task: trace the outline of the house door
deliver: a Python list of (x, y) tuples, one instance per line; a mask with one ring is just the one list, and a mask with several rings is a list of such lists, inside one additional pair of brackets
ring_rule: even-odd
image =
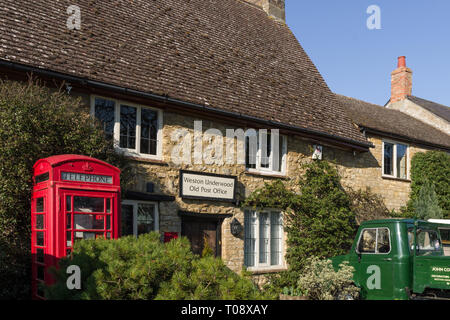
[(192, 251), (196, 254), (202, 255), (201, 254), (206, 245), (212, 250), (214, 256), (220, 256), (220, 248), (219, 233), (218, 229), (219, 225), (218, 221), (210, 221), (203, 219), (183, 218), (182, 223), (182, 236), (186, 236), (190, 240), (191, 244)]

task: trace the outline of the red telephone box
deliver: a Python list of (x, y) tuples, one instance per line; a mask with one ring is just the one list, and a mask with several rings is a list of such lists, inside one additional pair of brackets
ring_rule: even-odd
[(59, 259), (71, 253), (73, 242), (82, 239), (93, 239), (101, 237), (109, 239), (115, 239), (119, 238), (120, 218), (120, 170), (105, 162), (85, 156), (75, 155), (58, 155), (39, 160), (34, 166), (34, 183), (31, 202), (31, 225), (32, 233), (31, 241), (32, 263), (32, 294), (34, 299), (43, 299), (44, 295), (38, 283), (52, 284), (54, 280), (47, 271), (50, 266), (56, 266)]

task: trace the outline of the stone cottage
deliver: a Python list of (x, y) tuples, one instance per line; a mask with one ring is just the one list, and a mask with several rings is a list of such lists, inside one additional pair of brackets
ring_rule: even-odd
[[(79, 0), (74, 8), (72, 1), (14, 0), (0, 3), (0, 76), (23, 82), (31, 72), (52, 87), (63, 84), (68, 94), (81, 98), (85, 105), (85, 111), (102, 122), (106, 134), (113, 138), (118, 152), (123, 152), (133, 163), (135, 172), (133, 184), (122, 193), (122, 235), (138, 234), (155, 230), (164, 235), (181, 235), (190, 238), (194, 252), (201, 252), (206, 244), (233, 270), (240, 271), (243, 265), (256, 274), (284, 270), (285, 235), (283, 231), (283, 213), (271, 207), (257, 212), (240, 207), (243, 199), (266, 183), (278, 178), (294, 188), (302, 175), (301, 165), (313, 158), (335, 160), (341, 170), (345, 184), (362, 188), (367, 185), (366, 173), (379, 175), (380, 158), (369, 151), (378, 147), (378, 140), (370, 139), (353, 121), (341, 99), (331, 92), (315, 66), (285, 23), (284, 0), (213, 0), (115, 1)], [(394, 181), (388, 185), (395, 193), (397, 186)], [(382, 179), (378, 177), (369, 183), (376, 184)]]
[(377, 105), (336, 94), (337, 99), (342, 103), (348, 114), (359, 127), (366, 137), (374, 146), (369, 153), (361, 154), (360, 160), (363, 165), (351, 169), (353, 187), (365, 186), (383, 197), (388, 208), (397, 210), (406, 204), (409, 198), (411, 181), (410, 176), (411, 160), (415, 153), (431, 150), (438, 150), (450, 152), (449, 117), (450, 108), (445, 106), (412, 96), (412, 70), (406, 67), (405, 56), (398, 58), (398, 68), (392, 72), (391, 89), (391, 98), (386, 107)]

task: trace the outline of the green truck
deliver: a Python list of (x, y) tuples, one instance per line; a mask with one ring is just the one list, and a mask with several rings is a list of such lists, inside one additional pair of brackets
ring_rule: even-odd
[(379, 299), (391, 300), (398, 299), (450, 299), (450, 256), (445, 256), (444, 246), (448, 245), (448, 239), (443, 240), (441, 234), (448, 235), (450, 225), (429, 222), (409, 219), (383, 219), (363, 222), (359, 228), (355, 239), (349, 254), (332, 258), (334, 268), (338, 268), (339, 264), (347, 260), (355, 269), (354, 282), (361, 290), (361, 299)]

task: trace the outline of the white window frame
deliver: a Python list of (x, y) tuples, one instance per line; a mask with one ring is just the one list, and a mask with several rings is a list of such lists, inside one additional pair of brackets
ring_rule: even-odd
[[(163, 127), (163, 113), (161, 109), (137, 104), (122, 100), (115, 99), (98, 95), (91, 95), (91, 104), (90, 113), (92, 118), (95, 118), (95, 100), (96, 98), (108, 100), (114, 102), (115, 113), (114, 116), (114, 127), (113, 134), (115, 151), (123, 152), (127, 156), (137, 157), (149, 159), (160, 160), (162, 159), (162, 146), (163, 148), (162, 139), (163, 135), (162, 131)], [(145, 154), (140, 153), (141, 129), (141, 112), (142, 108), (149, 109), (158, 112), (158, 122), (156, 154), (157, 155)], [(120, 105), (124, 105), (136, 108), (136, 148), (134, 149), (120, 147)]]
[(154, 231), (159, 231), (159, 213), (158, 202), (145, 201), (137, 200), (122, 200), (121, 205), (132, 205), (133, 207), (133, 234), (136, 238), (137, 236), (137, 225), (138, 205), (141, 204), (150, 204), (154, 205), (155, 210), (155, 214)]
[[(283, 212), (278, 209), (269, 209), (257, 210), (246, 208), (244, 211), (244, 220), (245, 218), (245, 211), (255, 212), (257, 217), (256, 222), (257, 228), (256, 232), (255, 245), (255, 266), (246, 266), (249, 271), (264, 271), (277, 270), (282, 269), (286, 267), (284, 256), (284, 247), (285, 237), (283, 223), (284, 221), (283, 216)], [(280, 214), (281, 222), (279, 231), (281, 236), (280, 239), (280, 255), (279, 260), (280, 264), (276, 265), (270, 265), (271, 253), (271, 246), (269, 242), (268, 249), (269, 247), (267, 254), (267, 263), (259, 263), (260, 249), (260, 236), (259, 232), (260, 224), (260, 220), (259, 218), (261, 213), (269, 213), (269, 224), (268, 237), (270, 242), (271, 237), (271, 216), (270, 218), (272, 212), (276, 212)], [(244, 264), (245, 262), (245, 256), (246, 252), (245, 243), (245, 235), (244, 238)], [(245, 227), (245, 220), (244, 225)]]
[[(282, 153), (282, 159), (280, 164), (281, 170), (279, 171), (275, 171), (272, 169), (273, 165), (273, 153), (270, 154), (269, 159), (269, 167), (265, 168), (261, 166), (262, 152), (259, 141), (261, 141), (261, 135), (262, 135), (260, 130), (255, 130), (256, 134), (258, 135), (257, 140), (257, 146), (256, 161), (255, 168), (248, 168), (246, 165), (246, 171), (253, 173), (257, 173), (269, 175), (286, 175), (287, 169), (287, 137), (284, 135), (279, 135), (281, 143), (282, 148), (278, 151)], [(249, 134), (246, 134), (244, 144), (245, 152), (247, 152), (246, 138), (254, 136), (251, 131)], [(275, 135), (271, 135), (271, 143), (273, 147), (274, 141)], [(247, 159), (247, 154), (245, 154), (245, 158)]]
[[(382, 142), (382, 148), (381, 152), (382, 156), (382, 169), (381, 167), (382, 177), (384, 177), (397, 179), (404, 180), (409, 180), (410, 178), (410, 145), (406, 143), (383, 139)], [(398, 144), (400, 144), (406, 146), (407, 150), (406, 151), (406, 158), (407, 156), (406, 162), (407, 170), (406, 174), (406, 178), (402, 178), (397, 176), (397, 148)], [(389, 175), (384, 173), (385, 156), (384, 157), (385, 143), (388, 143), (393, 145), (393, 175)]]

